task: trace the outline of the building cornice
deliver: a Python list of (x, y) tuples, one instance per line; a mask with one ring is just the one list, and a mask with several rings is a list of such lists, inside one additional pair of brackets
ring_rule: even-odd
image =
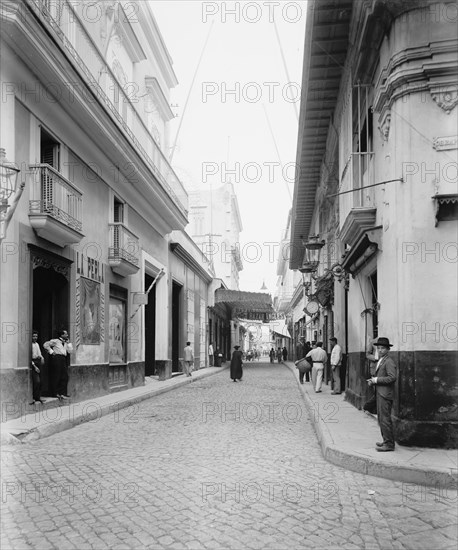
[(189, 268), (200, 276), (205, 282), (210, 283), (213, 278), (208, 273), (182, 245), (176, 242), (171, 242), (169, 246), (171, 251), (185, 263)]
[[(177, 206), (174, 194), (168, 190), (164, 183), (160, 183), (160, 178), (145, 161), (137, 147), (114, 120), (109, 109), (98, 94), (89, 76), (84, 74), (81, 68), (76, 66), (60, 48), (60, 44), (47, 31), (38, 17), (24, 5), (19, 6), (9, 3), (2, 5), (2, 33), (5, 41), (11, 47), (13, 52), (23, 60), (24, 66), (33, 71), (45, 88), (48, 83), (60, 85), (61, 95), (51, 102), (64, 110), (68, 118), (66, 125), (71, 121), (87, 135), (91, 135), (94, 141), (112, 163), (112, 168), (118, 169), (127, 183), (128, 187), (123, 194), (136, 197), (133, 202), (140, 215), (149, 221), (154, 217), (154, 226), (160, 234), (164, 235), (175, 229), (184, 229), (188, 222), (187, 213)], [(32, 113), (43, 111), (46, 107), (45, 102), (37, 102), (35, 96), (27, 94), (19, 98)], [(73, 152), (84, 159), (81, 148)], [(30, 67), (32, 58), (35, 63)], [(11, 71), (19, 70), (16, 66)], [(133, 175), (132, 167), (136, 167)]]
[(151, 91), (153, 95), (155, 100), (157, 100), (157, 105), (159, 109), (163, 119), (169, 121), (175, 117), (161, 87), (158, 81), (155, 77), (147, 76), (145, 79), (145, 84), (147, 91)]

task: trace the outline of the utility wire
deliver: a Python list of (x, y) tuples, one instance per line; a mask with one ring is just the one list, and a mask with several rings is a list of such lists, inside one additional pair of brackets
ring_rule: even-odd
[[(274, 21), (274, 27), (276, 36), (280, 50), (282, 60), (288, 83), (291, 83), (291, 81), (288, 70), (284, 53), (280, 39), (277, 27), (275, 20)], [(296, 102), (293, 102), (293, 109), (294, 107), (297, 122), (299, 121), (299, 117)]]
[(178, 127), (173, 146), (171, 150), (169, 160), (171, 165), (173, 157), (176, 147), (183, 120), (190, 97), (197, 74), (204, 54), (214, 23), (213, 19), (208, 33), (197, 64), (190, 87), (188, 92), (183, 111), (180, 118), (180, 122)]
[[(282, 164), (280, 155), (278, 147), (275, 138), (266, 109), (264, 104), (262, 105), (269, 129), (273, 140), (280, 166), (284, 166)], [(290, 200), (292, 201), (292, 197), (290, 189), (288, 183), (284, 177), (283, 180), (287, 188)]]

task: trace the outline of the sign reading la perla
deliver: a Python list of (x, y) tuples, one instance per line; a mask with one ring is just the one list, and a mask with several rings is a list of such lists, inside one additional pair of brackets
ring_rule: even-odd
[(80, 252), (76, 252), (76, 273), (82, 276), (101, 283), (104, 283), (104, 264), (98, 260), (84, 255), (79, 253)]

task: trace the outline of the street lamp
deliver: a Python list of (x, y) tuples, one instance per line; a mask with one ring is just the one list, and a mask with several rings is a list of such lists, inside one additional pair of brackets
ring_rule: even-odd
[[(20, 170), (16, 165), (16, 164), (7, 160), (4, 148), (0, 148), (0, 241), (6, 236), (7, 227), (13, 215), (23, 190), (25, 184), (23, 182), (18, 190), (17, 188), (17, 181)], [(8, 202), (13, 194), (14, 196), (11, 204)]]
[(320, 241), (318, 235), (308, 236), (308, 241), (305, 241), (301, 235), (302, 243), (305, 249), (305, 258), (302, 267), (298, 269), (302, 273), (315, 273), (318, 268), (321, 249), (325, 244), (324, 240)]

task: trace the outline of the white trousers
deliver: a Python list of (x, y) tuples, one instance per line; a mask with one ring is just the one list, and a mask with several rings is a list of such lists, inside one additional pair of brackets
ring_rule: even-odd
[(313, 364), (312, 371), (312, 382), (316, 391), (320, 391), (321, 389), (323, 378), (324, 369), (324, 365), (320, 364)]

